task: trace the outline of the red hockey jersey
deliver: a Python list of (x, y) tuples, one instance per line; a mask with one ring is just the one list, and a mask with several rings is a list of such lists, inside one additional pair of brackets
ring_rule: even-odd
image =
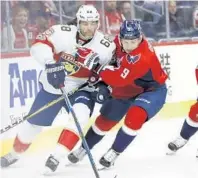
[(116, 44), (116, 56), (118, 61), (119, 67), (113, 70), (107, 69), (101, 72), (100, 75), (104, 82), (111, 86), (113, 90), (111, 95), (116, 98), (128, 98), (136, 96), (146, 91), (157, 88), (161, 85), (165, 84), (167, 77), (166, 73), (163, 70), (152, 46), (144, 39), (139, 46), (139, 47), (134, 50), (129, 54), (127, 54), (123, 51), (118, 38), (117, 36), (114, 40)]

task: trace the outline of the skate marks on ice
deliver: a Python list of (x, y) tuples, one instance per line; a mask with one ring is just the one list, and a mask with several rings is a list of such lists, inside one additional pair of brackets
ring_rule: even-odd
[[(140, 158), (140, 157), (132, 158), (123, 156), (117, 163), (113, 169), (103, 171), (99, 171), (100, 178), (115, 178), (115, 171), (118, 178), (129, 178), (133, 177), (138, 178), (187, 178), (198, 178), (198, 172), (197, 167), (198, 165), (198, 161), (193, 158), (189, 159), (186, 156), (182, 157), (181, 156), (177, 157), (169, 157), (165, 156), (159, 157), (144, 157)], [(62, 167), (56, 173), (46, 176), (43, 175), (42, 172), (43, 163), (44, 159), (38, 158), (34, 160), (37, 162), (33, 162), (33, 160), (33, 159), (27, 159), (32, 162), (32, 166), (30, 163), (26, 164), (14, 165), (9, 168), (1, 170), (1, 174), (3, 178), (16, 178), (16, 176), (22, 178), (80, 178), (84, 177), (89, 178), (95, 178), (94, 174), (89, 164), (86, 160), (81, 163), (77, 165), (66, 166), (64, 170)], [(38, 160), (40, 161), (38, 164)]]
[[(183, 120), (177, 120), (159, 121), (155, 120), (145, 125), (139, 136), (137, 138), (132, 145), (129, 146), (125, 153), (122, 154), (117, 160), (113, 169), (111, 170), (99, 171), (100, 178), (114, 178), (113, 176), (117, 175), (117, 178), (132, 178), (130, 177), (139, 178), (198, 178), (198, 159), (196, 158), (197, 142), (198, 135), (192, 138), (190, 142), (173, 156), (167, 156), (166, 153), (167, 144), (173, 139), (177, 136), (178, 132), (181, 127)], [(87, 158), (86, 158), (80, 163), (76, 165), (70, 165), (62, 167), (55, 173), (49, 176), (44, 176), (42, 171), (46, 160), (50, 153), (40, 154), (35, 154), (27, 157), (21, 160), (17, 163), (13, 165), (9, 168), (1, 169), (1, 176), (4, 178), (16, 178), (16, 176), (22, 178), (48, 178), (46, 177), (55, 178), (80, 178), (84, 177), (89, 178), (95, 178), (93, 171), (91, 167)], [(97, 164), (99, 159), (108, 149), (112, 142), (114, 138), (115, 133), (109, 135), (102, 141), (101, 145), (98, 145), (93, 151), (93, 155)]]
[[(2, 168), (0, 171), (0, 177), (5, 178), (16, 178), (16, 176), (22, 178), (80, 178), (84, 177), (89, 178), (95, 178), (95, 176), (90, 164), (86, 157), (81, 163), (75, 165), (69, 164), (71, 165), (61, 165), (61, 166), (57, 171), (52, 174), (44, 175), (44, 168), (45, 162), (49, 154), (44, 155), (46, 156), (40, 155), (28, 156), (25, 158), (21, 159), (15, 164), (7, 168)], [(115, 173), (111, 171), (99, 171), (100, 178), (115, 178)]]

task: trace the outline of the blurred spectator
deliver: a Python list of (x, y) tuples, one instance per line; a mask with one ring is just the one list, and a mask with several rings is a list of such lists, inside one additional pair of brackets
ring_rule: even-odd
[(85, 1), (62, 1), (62, 7), (65, 14), (65, 15), (70, 17), (69, 21), (70, 20), (73, 18), (75, 18), (77, 10), (78, 10), (81, 5), (85, 4)]
[(163, 3), (158, 1), (152, 0), (150, 1), (134, 1), (134, 5), (137, 5), (135, 6), (136, 8), (136, 13), (139, 17), (141, 19), (145, 22), (153, 23), (154, 24), (158, 23), (161, 17), (162, 13), (162, 7)]
[(46, 0), (42, 1), (43, 4), (45, 8), (49, 10), (49, 11), (54, 13), (58, 13), (58, 11), (53, 1), (53, 0), (44, 1)]
[[(169, 1), (168, 6), (169, 17), (170, 27), (171, 36), (174, 37), (179, 37), (184, 36), (185, 32), (184, 34), (184, 28), (183, 19), (181, 15), (181, 14), (178, 13), (176, 1)], [(157, 32), (166, 32), (166, 15), (165, 15), (163, 16), (162, 16), (156, 28), (157, 28)]]
[(7, 2), (3, 1), (1, 3), (1, 27), (6, 20), (6, 3)]
[(138, 0), (134, 0), (134, 4), (139, 6), (143, 6), (145, 2), (145, 1)]
[(28, 38), (29, 42), (29, 46), (31, 46), (32, 42), (34, 42), (35, 39), (38, 34), (43, 32), (49, 28), (51, 26), (55, 24), (55, 20), (52, 16), (51, 14), (51, 10), (55, 11), (56, 10), (54, 6), (52, 7), (50, 7), (50, 0), (47, 4), (47, 2), (39, 1), (27, 1), (25, 4), (25, 5), (29, 10), (30, 8), (29, 15), (29, 20), (27, 26)]
[(156, 38), (156, 24), (158, 24), (162, 16), (163, 2), (157, 1), (151, 0), (153, 1), (134, 1), (133, 4), (135, 6), (134, 11), (136, 18), (137, 19), (141, 19), (141, 24), (143, 31), (145, 35), (146, 36), (150, 38)]
[(144, 15), (143, 20), (146, 21), (152, 22), (154, 24), (158, 23), (161, 17), (162, 12), (162, 8), (161, 4), (157, 3), (159, 2), (153, 1), (146, 1), (143, 5), (142, 7), (151, 11), (151, 12), (155, 12), (154, 13), (144, 12)]
[(177, 7), (177, 12), (181, 18), (182, 19), (183, 27), (184, 28), (186, 32), (190, 30), (192, 27), (193, 29), (193, 17), (192, 19), (193, 15), (193, 8), (188, 6), (182, 6), (178, 7), (177, 5), (178, 9)]
[(131, 3), (130, 1), (121, 1), (119, 5), (121, 14), (123, 14), (126, 20), (128, 20), (132, 19), (132, 14), (131, 10), (132, 12)]
[(194, 30), (191, 35), (193, 37), (198, 37), (198, 6), (194, 9), (193, 16), (193, 24)]
[(198, 6), (197, 6), (194, 11), (193, 14), (193, 26), (197, 31), (198, 29)]
[[(84, 0), (84, 4), (87, 4), (85, 5), (90, 4), (97, 8), (98, 4), (98, 2), (97, 1), (85, 0)], [(83, 2), (82, 0), (81, 2)]]
[(117, 1), (105, 1), (105, 25), (106, 29), (105, 31), (109, 34), (114, 35), (119, 33), (120, 26), (124, 19), (125, 19), (123, 15), (123, 14), (120, 13), (117, 9)]
[[(8, 47), (8, 42), (10, 43), (12, 48), (19, 49), (27, 48), (34, 40), (38, 34), (43, 32), (51, 26), (59, 23), (60, 18), (58, 12), (63, 9), (62, 17), (64, 25), (68, 22), (71, 24), (76, 24), (75, 16), (76, 12), (80, 5), (85, 4), (93, 4), (101, 12), (101, 25), (104, 25), (102, 29), (107, 33), (113, 36), (119, 32), (120, 25), (124, 19), (131, 19), (132, 17), (141, 20), (142, 28), (146, 36), (157, 40), (160, 38), (166, 38), (166, 15), (162, 14), (165, 12), (165, 1), (152, 0), (148, 1), (126, 1), (92, 1), (88, 0), (70, 1), (61, 1), (62, 6), (59, 10), (59, 1), (47, 0), (49, 1), (29, 1), (25, 0), (19, 1), (1, 1), (1, 45), (2, 49)], [(198, 37), (198, 1), (177, 1), (173, 0), (169, 1), (168, 12), (169, 10), (170, 33), (170, 37)], [(9, 9), (10, 14), (7, 14), (7, 6)]]
[(85, 4), (89, 4), (93, 5), (99, 12), (102, 8), (102, 3), (104, 3), (104, 1), (100, 1), (102, 0), (98, 1), (84, 0)]
[(3, 29), (5, 25), (6, 21), (6, 5), (4, 0), (2, 3), (1, 1), (1, 25), (0, 23), (1, 29), (0, 27), (1, 31), (0, 36), (1, 46), (2, 50), (5, 46), (3, 46), (3, 42), (2, 37), (6, 34), (3, 34)]
[(56, 23), (55, 20), (51, 14), (51, 9), (53, 8), (49, 8), (49, 4), (45, 3), (47, 2), (39, 1), (27, 1), (25, 4), (25, 6), (28, 10), (29, 8), (29, 23), (33, 25), (34, 24), (35, 26), (37, 18), (38, 16), (43, 16), (45, 18), (47, 17), (46, 21), (47, 20), (48, 20), (50, 24), (48, 25), (54, 25)]
[(39, 33), (43, 33), (45, 31), (51, 26), (50, 19), (51, 16), (50, 13), (46, 12), (43, 12), (39, 10), (37, 13), (37, 16), (34, 18), (36, 18), (34, 23), (32, 24), (28, 24), (27, 28), (28, 34), (29, 43), (30, 47), (31, 45), (34, 41), (36, 37)]
[(191, 1), (187, 0), (189, 1), (177, 1), (177, 5), (180, 6), (186, 6), (193, 7), (195, 5), (196, 1)]
[[(10, 33), (11, 31), (9, 42), (10, 40), (12, 48), (19, 49), (24, 48), (28, 48), (28, 38), (26, 28), (25, 30), (28, 20), (28, 10), (24, 7), (20, 5), (15, 5), (12, 9), (12, 23), (10, 26)], [(3, 28), (3, 33), (2, 42), (3, 48), (7, 48), (8, 46), (8, 28), (7, 26)]]

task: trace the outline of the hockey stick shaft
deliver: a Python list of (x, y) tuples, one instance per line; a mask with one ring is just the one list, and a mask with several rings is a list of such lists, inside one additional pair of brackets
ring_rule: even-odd
[(78, 121), (78, 119), (75, 113), (71, 103), (69, 99), (68, 95), (64, 88), (64, 87), (61, 88), (66, 104), (67, 105), (70, 112), (74, 120), (76, 126), (78, 130), (80, 136), (82, 140), (83, 145), (85, 148), (90, 162), (93, 170), (96, 177), (96, 178), (100, 178), (98, 171), (96, 167), (96, 165), (94, 161), (93, 157), (90, 151), (89, 147), (87, 143), (81, 127)]
[[(33, 117), (49, 108), (54, 105), (63, 100), (64, 100), (64, 96), (60, 96), (60, 97), (46, 104), (39, 109), (32, 113), (27, 115), (21, 120), (11, 124), (5, 127), (0, 130), (0, 134), (2, 134), (15, 127), (21, 123), (32, 118)], [(85, 83), (71, 91), (71, 92), (68, 93), (69, 96), (73, 95), (75, 92), (87, 86), (88, 84), (88, 82)]]

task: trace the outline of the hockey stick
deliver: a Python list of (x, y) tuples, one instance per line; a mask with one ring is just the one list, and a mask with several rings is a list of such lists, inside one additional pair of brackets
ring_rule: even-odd
[[(4, 133), (11, 129), (12, 128), (13, 128), (23, 122), (29, 119), (30, 119), (40, 113), (54, 105), (63, 100), (64, 100), (64, 96), (60, 96), (60, 97), (46, 104), (39, 109), (34, 112), (31, 114), (27, 115), (21, 120), (15, 121), (17, 122), (12, 123), (9, 125), (5, 127), (0, 130), (0, 134)], [(85, 82), (85, 83), (78, 87), (68, 93), (68, 96), (71, 96), (72, 95), (77, 91), (87, 86), (88, 86), (88, 82)]]
[[(42, 112), (48, 108), (59, 102), (63, 100), (64, 98), (65, 97), (61, 96), (55, 100), (52, 101), (43, 106), (39, 109), (34, 112), (34, 113), (27, 115), (20, 120), (15, 121), (17, 122), (12, 123), (1, 129), (0, 130), (0, 135), (4, 133), (18, 125), (23, 122), (33, 117)], [(73, 90), (68, 93), (68, 97), (69, 96), (73, 94), (77, 91), (89, 85), (88, 81), (87, 83), (86, 81), (85, 83)], [(102, 70), (103, 67), (107, 64), (109, 63), (107, 62), (101, 66), (100, 67), (98, 71)]]
[(70, 111), (73, 118), (76, 126), (78, 130), (80, 136), (82, 140), (83, 145), (85, 148), (90, 162), (93, 170), (96, 177), (96, 178), (100, 178), (98, 171), (96, 167), (96, 165), (94, 161), (93, 157), (91, 153), (88, 145), (85, 139), (85, 137), (83, 133), (82, 129), (78, 121), (78, 119), (74, 111), (71, 103), (68, 97), (68, 95), (64, 88), (65, 87), (61, 87), (62, 92), (67, 106), (68, 106), (69, 111)]

